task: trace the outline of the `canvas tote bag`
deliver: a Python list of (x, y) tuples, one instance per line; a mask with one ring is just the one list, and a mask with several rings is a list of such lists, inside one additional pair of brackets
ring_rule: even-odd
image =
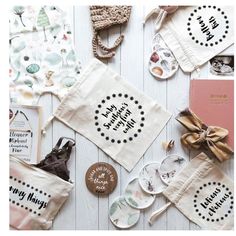
[(119, 75), (97, 59), (93, 59), (81, 74), (80, 80), (73, 86), (69, 92), (63, 99), (54, 114), (54, 117), (61, 121), (96, 144), (100, 148), (112, 158), (129, 171), (131, 171), (135, 165), (163, 128), (172, 115), (164, 109), (152, 99), (136, 89), (124, 80)]
[(73, 187), (73, 184), (62, 179), (55, 175), (28, 164), (22, 160), (14, 156), (10, 156), (10, 185), (9, 189), (10, 213), (10, 225), (16, 229), (29, 230), (39, 230), (51, 228), (53, 220), (61, 207), (68, 197)]
[[(164, 195), (187, 217), (192, 221), (200, 226), (201, 228), (211, 230), (220, 230), (233, 229), (234, 217), (234, 186), (232, 180), (227, 177), (203, 152), (190, 161), (190, 163), (183, 169), (163, 192)], [(157, 217), (163, 210), (160, 209), (151, 216)], [(170, 204), (169, 202), (168, 204), (162, 208), (165, 210)]]
[(234, 29), (233, 22), (234, 22), (233, 17), (234, 14), (232, 6), (181, 6), (174, 14), (168, 15), (159, 32), (164, 40), (175, 56), (183, 71), (187, 72), (191, 72), (228, 47), (234, 42), (233, 29)]

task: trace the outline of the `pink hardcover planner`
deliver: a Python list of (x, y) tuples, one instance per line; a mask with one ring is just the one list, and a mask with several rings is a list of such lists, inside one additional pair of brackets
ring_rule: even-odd
[(206, 125), (210, 125), (219, 126), (223, 128), (226, 128), (229, 132), (228, 138), (226, 140), (229, 145), (233, 148), (234, 146), (234, 80), (191, 80), (190, 85), (190, 108)]

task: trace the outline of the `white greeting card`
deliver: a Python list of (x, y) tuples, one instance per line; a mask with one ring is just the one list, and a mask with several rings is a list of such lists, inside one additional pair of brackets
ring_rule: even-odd
[(38, 158), (40, 154), (40, 139), (41, 117), (41, 107), (37, 106), (10, 106), (9, 111), (9, 154), (14, 156), (14, 155), (19, 157), (23, 160), (29, 163), (34, 163), (34, 164), (38, 162)]

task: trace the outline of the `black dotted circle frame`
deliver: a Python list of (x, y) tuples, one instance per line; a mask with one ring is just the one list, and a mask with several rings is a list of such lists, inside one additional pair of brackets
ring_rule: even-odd
[[(134, 99), (134, 97), (127, 94), (123, 94), (121, 93), (115, 94), (115, 93), (110, 96), (108, 96), (102, 100), (101, 99), (101, 103), (97, 105), (97, 109), (95, 110), (95, 114), (94, 118), (95, 122), (95, 125), (97, 132), (100, 132), (100, 135), (105, 138), (105, 140), (109, 141), (112, 143), (118, 143), (116, 144), (127, 143), (128, 141), (132, 141), (135, 140), (133, 139), (138, 137), (139, 133), (141, 133), (144, 126), (145, 116), (144, 118), (145, 113), (142, 109), (142, 108), (141, 104), (140, 106), (138, 100)], [(134, 134), (126, 139), (120, 140), (116, 140), (113, 138), (111, 138), (105, 134), (99, 126), (98, 117), (99, 112), (100, 114), (100, 110), (106, 102), (106, 101), (116, 97), (124, 97), (124, 98), (129, 100), (135, 104), (136, 106), (137, 104), (138, 110), (141, 112), (139, 113), (141, 116), (141, 122), (139, 126), (140, 126)]]
[[(195, 43), (200, 45), (201, 46), (205, 46), (205, 47), (217, 45), (223, 41), (223, 39), (225, 39), (227, 34), (228, 34), (229, 25), (229, 21), (227, 16), (226, 16), (224, 11), (220, 8), (215, 6), (210, 6), (211, 5), (207, 6), (200, 6), (194, 9), (192, 13), (190, 13), (190, 15), (188, 19), (187, 26), (187, 30), (189, 34), (189, 35), (194, 42), (195, 40)], [(220, 12), (223, 17), (225, 21), (226, 26), (225, 27), (224, 33), (223, 33), (221, 38), (218, 39), (220, 40), (210, 43), (206, 43), (199, 41), (193, 33), (192, 34), (191, 27), (192, 17), (198, 12), (202, 9), (206, 9), (207, 8), (211, 8), (219, 12)]]
[[(51, 198), (51, 195), (46, 193), (47, 192), (42, 192), (44, 191), (37, 189), (39, 188), (35, 188), (29, 184), (19, 179), (17, 179), (17, 178), (10, 175), (9, 178), (10, 179), (23, 185), (24, 186), (25, 186), (30, 189), (38, 192), (43, 195), (49, 197), (47, 198)], [(39, 213), (28, 207), (23, 205), (23, 204), (19, 202), (15, 202), (17, 201), (10, 199), (12, 198), (9, 198), (9, 202), (11, 202), (11, 203), (16, 205), (17, 206), (30, 212), (31, 212), (36, 215), (41, 216), (41, 213)]]
[[(220, 220), (224, 220), (228, 215), (232, 213), (233, 209), (234, 200), (233, 202), (234, 196), (233, 198), (232, 193), (229, 189), (229, 188), (219, 182), (208, 182), (208, 183), (203, 185), (197, 190), (195, 195), (194, 196), (194, 200), (193, 200), (195, 211), (201, 218), (209, 222), (219, 222)], [(197, 203), (198, 194), (200, 193), (202, 189), (211, 185), (219, 186), (223, 188), (224, 188), (227, 193), (228, 193), (230, 201), (229, 210), (222, 217), (218, 218), (209, 218), (205, 216), (199, 211)]]
[(41, 191), (43, 190), (39, 190), (39, 189), (34, 187), (27, 183), (26, 183), (23, 181), (19, 179), (17, 179), (17, 178), (10, 175), (9, 178), (10, 179), (23, 185), (24, 186), (25, 186), (30, 189), (35, 191), (43, 195), (48, 197), (49, 199), (51, 196), (51, 195), (46, 193), (46, 192)]
[(16, 201), (9, 198), (9, 202), (10, 202), (15, 205), (30, 212), (31, 212), (36, 215), (37, 214), (39, 216), (41, 216), (41, 213), (37, 213), (36, 211), (33, 211), (33, 209), (29, 208), (26, 206), (25, 206), (22, 204), (18, 202), (16, 202)]

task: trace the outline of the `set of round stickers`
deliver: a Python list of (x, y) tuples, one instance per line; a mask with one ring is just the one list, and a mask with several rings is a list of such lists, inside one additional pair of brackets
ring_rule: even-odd
[(152, 162), (144, 166), (139, 173), (139, 177), (135, 178), (129, 182), (126, 188), (123, 196), (119, 196), (111, 205), (109, 211), (109, 215), (110, 219), (115, 226), (119, 228), (130, 228), (138, 222), (140, 215), (140, 210), (145, 209), (151, 206), (154, 202), (157, 194), (160, 194), (168, 185), (173, 179), (182, 169), (187, 163), (186, 159), (178, 155), (169, 155), (160, 163), (156, 162)]

